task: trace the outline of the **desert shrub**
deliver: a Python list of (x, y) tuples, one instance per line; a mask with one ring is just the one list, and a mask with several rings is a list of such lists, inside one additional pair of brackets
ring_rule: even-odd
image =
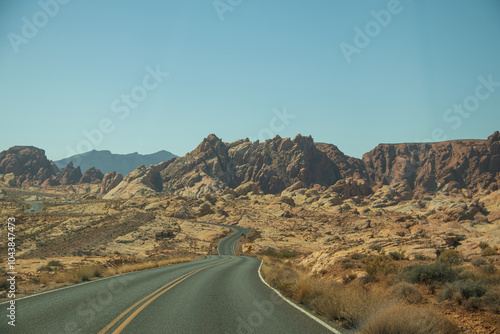
[(58, 260), (52, 260), (50, 261), (49, 261), (47, 265), (50, 266), (63, 266), (61, 262)]
[(401, 231), (397, 232), (396, 231), (396, 235), (402, 237), (406, 236), (405, 235), (405, 232)]
[(354, 253), (352, 254), (351, 255), (351, 259), (355, 260), (359, 260), (363, 259), (367, 257), (367, 255), (362, 253)]
[(408, 268), (404, 278), (407, 282), (414, 283), (423, 283), (427, 284), (453, 282), (458, 277), (458, 272), (451, 267), (448, 263), (439, 261), (434, 263), (426, 264), (420, 264), (412, 266)]
[(471, 264), (476, 267), (480, 267), (482, 265), (486, 264), (486, 260), (482, 258), (475, 258), (471, 260)]
[(46, 284), (50, 283), (50, 276), (46, 274), (41, 274), (39, 278), (39, 284)]
[(318, 313), (327, 317), (333, 320), (341, 321), (347, 327), (352, 328), (358, 326), (374, 310), (381, 305), (383, 297), (380, 293), (372, 293), (364, 288), (361, 284), (354, 283), (347, 286), (334, 282), (327, 282), (301, 272), (292, 267), (288, 267), (265, 261), (261, 269), (261, 273), (269, 284), (279, 290), (286, 296), (293, 298), (299, 302), (311, 308)]
[(40, 267), (36, 270), (39, 271), (52, 271), (53, 269), (53, 268), (47, 265), (45, 265)]
[(415, 254), (414, 259), (416, 260), (425, 261), (429, 259), (428, 257), (422, 254)]
[(357, 263), (353, 262), (350, 258), (343, 258), (340, 262), (342, 268), (345, 269), (351, 269), (356, 268), (358, 267)]
[(82, 268), (75, 269), (68, 273), (69, 280), (70, 280), (76, 283), (84, 281), (89, 281), (91, 278), (96, 277), (100, 277), (102, 273), (102, 269), (100, 267), (96, 266), (87, 266), (85, 267), (80, 267)]
[(57, 283), (63, 283), (71, 280), (71, 278), (68, 274), (59, 272), (61, 273), (57, 273), (54, 277), (54, 281)]
[(357, 274), (353, 273), (350, 273), (346, 275), (342, 278), (342, 283), (345, 284), (347, 284), (351, 282), (357, 278)]
[(422, 334), (426, 333), (441, 334), (454, 334), (459, 333), (458, 326), (449, 320), (449, 319), (430, 308), (424, 308), (412, 306), (396, 305), (384, 310), (374, 317), (361, 329), (360, 333), (365, 334), (385, 334), (389, 333), (400, 334)]
[(275, 288), (281, 291), (285, 295), (289, 297), (293, 296), (295, 291), (298, 284), (299, 277), (298, 273), (287, 268), (283, 268), (263, 266), (263, 271), (262, 273), (268, 283)]
[(369, 248), (370, 249), (374, 251), (379, 252), (382, 250), (382, 246), (377, 244), (373, 244), (375, 245), (370, 245)]
[(493, 248), (489, 246), (488, 246), (482, 249), (482, 256), (490, 256), (497, 255), (497, 253), (498, 253), (496, 248)]
[(389, 255), (393, 260), (403, 260), (405, 257), (405, 251), (397, 251), (395, 252), (390, 252)]
[(439, 261), (444, 261), (450, 264), (451, 265), (456, 265), (461, 263), (462, 261), (462, 256), (457, 251), (449, 249), (446, 250), (444, 250), (439, 256)]
[(392, 260), (389, 256), (381, 255), (377, 255), (375, 256), (371, 256), (367, 258), (364, 262), (364, 268), (370, 278), (373, 278), (379, 273), (386, 275), (395, 271), (396, 267)]
[(300, 255), (301, 254), (293, 250), (281, 249), (283, 250), (277, 250), (274, 248), (269, 247), (269, 248), (265, 250), (260, 253), (262, 255), (269, 256), (282, 259), (285, 258), (291, 258), (296, 257)]
[(467, 281), (455, 281), (457, 282), (448, 283), (446, 284), (440, 294), (440, 298), (444, 300), (448, 300), (452, 299), (456, 301), (461, 305), (465, 299), (466, 300), (472, 297), (481, 297), (487, 292), (487, 288), (479, 282)]
[(456, 237), (457, 242), (463, 241), (466, 240), (466, 236), (464, 235), (455, 235)]
[(496, 273), (496, 267), (492, 264), (488, 264), (490, 265), (482, 265), (479, 269), (482, 274), (488, 275), (492, 275)]
[(421, 232), (423, 233), (419, 233), (417, 236), (420, 238), (427, 238), (427, 236), (425, 232)]
[(344, 327), (349, 328), (354, 328), (359, 327), (364, 320), (381, 305), (385, 303), (384, 296), (380, 294), (376, 294), (365, 289), (359, 284), (354, 283), (347, 287), (344, 285), (333, 282), (324, 286), (322, 293), (312, 300), (310, 305), (314, 311), (329, 318), (329, 319), (342, 322)]
[(482, 298), (484, 307), (485, 308), (489, 311), (493, 313), (500, 314), (500, 288), (498, 285), (493, 288), (490, 288)]
[(390, 288), (389, 293), (392, 296), (398, 299), (398, 300), (405, 301), (411, 304), (417, 303), (421, 302), (423, 298), (421, 294), (417, 288), (412, 284), (405, 282), (400, 282)]
[(303, 304), (307, 304), (316, 297), (322, 293), (321, 284), (317, 280), (312, 277), (305, 274), (300, 274), (298, 278), (297, 286), (293, 296), (295, 300), (299, 303)]
[(7, 277), (0, 277), (0, 290), (6, 290), (8, 289), (10, 284), (9, 283), (7, 280)]
[(482, 241), (477, 245), (483, 250), (488, 247), (490, 247), (488, 243)]
[(37, 243), (36, 241), (36, 246), (39, 248), (46, 247), (48, 245), (46, 241), (38, 241)]

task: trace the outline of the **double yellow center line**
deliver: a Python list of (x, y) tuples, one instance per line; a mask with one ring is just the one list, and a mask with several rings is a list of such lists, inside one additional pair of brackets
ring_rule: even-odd
[(234, 258), (221, 262), (203, 267), (192, 271), (168, 283), (150, 294), (137, 302), (131, 306), (123, 312), (104, 328), (98, 334), (104, 334), (108, 332), (114, 325), (138, 306), (142, 303), (143, 304), (133, 312), (111, 333), (116, 334), (121, 333), (126, 326), (147, 306), (161, 295), (169, 290), (176, 285), (188, 278), (205, 269), (232, 261)]

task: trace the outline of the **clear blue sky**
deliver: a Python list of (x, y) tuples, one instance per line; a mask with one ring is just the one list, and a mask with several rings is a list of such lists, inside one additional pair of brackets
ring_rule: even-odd
[[(45, 149), (49, 158), (56, 160), (87, 148), (123, 153), (150, 153), (163, 149), (182, 155), (195, 148), (203, 138), (213, 132), (226, 142), (248, 137), (256, 139), (278, 134), (283, 137), (293, 137), (298, 133), (312, 136), (316, 141), (336, 144), (346, 154), (358, 157), (381, 143), (467, 138), (485, 138), (500, 127), (500, 0), (418, 0), (384, 1), (323, 0), (309, 1), (269, 0), (217, 1), (173, 0), (167, 1), (73, 0), (55, 7), (55, 0), (30, 1), (3, 0), (0, 5), (0, 151), (15, 145), (32, 145)], [(148, 73), (157, 69), (170, 75), (158, 77), (158, 84)], [(294, 116), (283, 120), (275, 115), (284, 111)], [(453, 109), (454, 104), (465, 104), (470, 111)], [(84, 131), (91, 132), (94, 143), (86, 138)], [(378, 22), (372, 12), (379, 13)]]

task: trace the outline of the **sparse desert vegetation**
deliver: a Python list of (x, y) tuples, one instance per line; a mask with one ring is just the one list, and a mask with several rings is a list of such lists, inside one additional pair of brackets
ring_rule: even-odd
[(418, 264), (397, 264), (393, 258), (385, 255), (376, 255), (364, 257), (356, 256), (342, 259), (339, 271), (363, 267), (365, 271), (361, 277), (354, 276), (349, 279), (344, 278), (340, 281), (331, 276), (339, 277), (340, 274), (321, 272), (314, 274), (308, 273), (307, 269), (293, 264), (293, 260), (283, 260), (276, 257), (264, 256), (261, 272), (266, 281), (285, 295), (310, 310), (340, 323), (346, 328), (362, 333), (461, 333), (459, 324), (449, 316), (451, 308), (461, 309), (463, 313), (472, 312), (483, 319), (490, 317), (496, 319), (493, 325), (486, 325), (485, 333), (494, 331), (498, 323), (499, 305), (500, 299), (498, 287), (500, 282), (497, 267), (492, 264), (477, 266), (465, 266), (461, 263), (449, 259), (459, 255), (452, 252), (443, 252), (439, 258), (434, 261)]

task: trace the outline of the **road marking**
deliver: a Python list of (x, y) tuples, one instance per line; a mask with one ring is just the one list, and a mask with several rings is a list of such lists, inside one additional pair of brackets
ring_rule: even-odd
[[(38, 293), (16, 298), (16, 301), (31, 298), (50, 293), (52, 293), (67, 289), (73, 288), (80, 287), (84, 285), (103, 281), (104, 280), (112, 279), (118, 277), (128, 275), (132, 275), (138, 273), (139, 271), (135, 271), (133, 272), (124, 273), (111, 276), (103, 277), (84, 282), (77, 283), (70, 285)], [(177, 264), (172, 264), (174, 265), (169, 265), (141, 270), (140, 272), (144, 272), (160, 268), (172, 266)], [(197, 260), (195, 261), (180, 263), (178, 264), (193, 263), (200, 261), (204, 260)], [(0, 305), (7, 304), (10, 302), (7, 301), (0, 303)], [(131, 278), (134, 279), (136, 278)]]
[(188, 275), (190, 273), (183, 275), (180, 277), (160, 288), (155, 291), (149, 295), (140, 300), (134, 304), (125, 311), (123, 312), (104, 328), (98, 333), (100, 334), (105, 333), (130, 311), (142, 302), (156, 293), (163, 289), (170, 284)]
[(287, 298), (283, 296), (280, 292), (268, 284), (264, 279), (261, 274), (261, 269), (263, 262), (261, 259), (261, 263), (258, 269), (258, 274), (263, 283), (265, 284), (275, 292), (284, 300), (295, 308), (323, 326), (332, 332), (336, 334), (343, 334), (320, 319), (316, 317), (310, 313), (306, 311), (292, 302)]
[(126, 326), (147, 306), (156, 299), (163, 294), (178, 284), (186, 279), (207, 268), (227, 263), (234, 260), (234, 258), (230, 258), (232, 259), (210, 265), (194, 270), (168, 283), (142, 299), (135, 303), (123, 312), (104, 328), (98, 334), (103, 334), (110, 330), (114, 325), (124, 317), (133, 309), (144, 301), (146, 301), (137, 309), (126, 319), (122, 323), (116, 330), (111, 333), (117, 334), (121, 333)]

